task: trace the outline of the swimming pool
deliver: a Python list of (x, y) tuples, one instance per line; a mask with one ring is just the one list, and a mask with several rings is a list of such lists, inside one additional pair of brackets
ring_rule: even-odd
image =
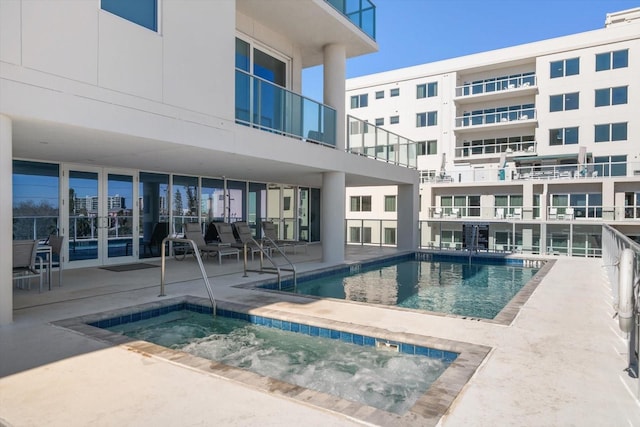
[[(427, 261), (405, 258), (384, 262), (349, 270), (343, 269), (331, 274), (318, 277), (311, 276), (299, 279), (295, 287), (291, 281), (283, 283), (280, 290), (308, 296), (334, 298), (360, 302), (406, 308), (472, 318), (494, 319), (524, 286), (532, 280), (540, 269), (522, 266), (522, 260), (511, 261), (507, 263), (502, 260), (475, 258), (471, 262), (466, 258), (456, 258), (434, 259)], [(274, 288), (273, 284), (266, 284), (265, 288)]]
[[(279, 312), (263, 307), (220, 301), (217, 305), (218, 319), (213, 320), (210, 302), (203, 298), (184, 296), (96, 314), (58, 321), (57, 325), (114, 345), (122, 345), (141, 354), (153, 356), (245, 384), (266, 392), (280, 394), (296, 400), (379, 425), (435, 425), (448, 408), (489, 352), (490, 348), (472, 344), (389, 331), (367, 326), (326, 320), (299, 314)], [(343, 346), (359, 347), (372, 362), (362, 375), (351, 372), (352, 362), (347, 359), (340, 362), (348, 369), (334, 372), (333, 383), (337, 383), (339, 378), (347, 379), (351, 386), (350, 393), (367, 395), (367, 387), (378, 387), (370, 380), (389, 367), (400, 383), (414, 380), (416, 374), (403, 363), (418, 364), (416, 360), (423, 357), (430, 365), (434, 360), (444, 368), (428, 389), (419, 391), (413, 401), (383, 409), (373, 406), (376, 399), (359, 402), (353, 400), (353, 395), (342, 397), (331, 394), (332, 390), (318, 391), (309, 386), (297, 386), (288, 377), (283, 381), (264, 374), (247, 371), (243, 365), (257, 359), (277, 370), (286, 369), (303, 353), (291, 349), (291, 341), (299, 341), (301, 346), (315, 348), (315, 359), (321, 361), (331, 351), (341, 357), (345, 352)], [(153, 323), (162, 316), (168, 316), (169, 324), (183, 318), (184, 310), (199, 313), (193, 327), (199, 331), (201, 321), (207, 326), (222, 319), (222, 329), (235, 329), (239, 320), (250, 330), (226, 339), (216, 335), (212, 338), (202, 337), (187, 345), (204, 346), (190, 354), (183, 349), (174, 349), (145, 341), (149, 337), (133, 338), (120, 334), (126, 329), (137, 329), (140, 321)], [(270, 362), (261, 352), (258, 356), (254, 350), (242, 350), (247, 357), (236, 368), (229, 362), (210, 362), (203, 360), (200, 351), (227, 351), (226, 347), (234, 347), (241, 336), (248, 341), (275, 334), (278, 342), (284, 332), (297, 336), (292, 340), (285, 339), (284, 355)], [(374, 350), (382, 343), (384, 347), (397, 349), (399, 353), (409, 356), (405, 361), (400, 361), (388, 350)], [(315, 371), (319, 368), (303, 360), (299, 364)], [(169, 329), (171, 335), (183, 326)], [(173, 338), (165, 345), (173, 345), (177, 339)], [(386, 396), (386, 400), (406, 400)], [(358, 376), (365, 381), (350, 380)], [(313, 378), (309, 371), (302, 374)], [(260, 325), (260, 332), (252, 331)]]

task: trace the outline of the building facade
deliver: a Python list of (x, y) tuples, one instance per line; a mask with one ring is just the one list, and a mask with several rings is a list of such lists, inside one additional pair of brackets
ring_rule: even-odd
[[(2, 253), (9, 254), (11, 240), (43, 240), (54, 232), (66, 237), (61, 258), (65, 268), (134, 262), (146, 256), (142, 248), (158, 224), (167, 223), (172, 233), (180, 233), (184, 222), (200, 222), (204, 231), (210, 221), (247, 221), (260, 237), (260, 220), (275, 220), (281, 236), (322, 243), (324, 262), (339, 263), (344, 260), (344, 213), (345, 187), (374, 182), (399, 187), (400, 203), (417, 218), (418, 175), (415, 170), (374, 161), (345, 151), (345, 66), (347, 58), (375, 52), (375, 5), (365, 0), (347, 14), (342, 1), (306, 0), (141, 1), (131, 2), (104, 0), (66, 2), (3, 0), (0, 6), (0, 195), (5, 202), (0, 209), (0, 244)], [(12, 321), (11, 257), (2, 257), (0, 264), (0, 324)], [(303, 68), (324, 65), (324, 99), (319, 102), (300, 96)], [(418, 229), (409, 225), (399, 232), (399, 244), (415, 248)]]
[[(601, 256), (601, 223), (608, 223), (637, 241), (640, 237), (640, 61), (640, 8), (608, 14), (603, 29), (351, 79), (347, 81), (346, 109), (349, 115), (348, 149), (388, 162), (399, 151), (395, 144), (401, 134), (415, 143), (420, 178), (420, 246), (441, 249), (462, 249), (584, 256)], [(348, 188), (346, 218), (348, 243), (394, 245), (395, 216), (402, 208), (393, 206), (394, 187)]]

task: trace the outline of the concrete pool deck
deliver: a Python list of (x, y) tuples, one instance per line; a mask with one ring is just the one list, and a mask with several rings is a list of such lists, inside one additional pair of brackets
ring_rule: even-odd
[[(332, 300), (288, 299), (278, 294), (239, 288), (234, 285), (264, 278), (255, 274), (242, 278), (242, 265), (230, 260), (206, 262), (217, 299), (241, 303), (260, 303), (264, 309), (381, 329), (388, 331), (470, 343), (493, 348), (438, 424), (445, 426), (565, 426), (640, 425), (640, 405), (637, 398), (638, 382), (623, 371), (626, 366), (627, 349), (611, 307), (611, 292), (601, 259), (561, 258), (555, 263), (510, 325), (505, 325)], [(9, 426), (159, 425), (292, 426), (343, 426), (364, 424), (360, 419), (300, 402), (275, 393), (267, 393), (238, 382), (205, 373), (120, 346), (114, 346), (50, 324), (55, 321), (159, 300), (159, 268), (116, 273), (98, 268), (64, 271), (64, 285), (38, 295), (38, 291), (14, 291), (14, 323), (0, 328), (0, 423)], [(206, 292), (193, 263), (170, 261), (167, 266), (167, 297), (190, 295), (205, 297)], [(311, 245), (306, 254), (293, 255), (300, 270), (312, 270), (327, 266), (319, 261), (321, 248)], [(391, 249), (348, 247), (346, 256), (351, 260), (360, 260), (396, 252)]]

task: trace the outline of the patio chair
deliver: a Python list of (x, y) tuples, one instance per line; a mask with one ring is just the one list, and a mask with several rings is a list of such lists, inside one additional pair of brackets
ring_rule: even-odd
[(205, 238), (208, 246), (213, 246), (217, 248), (218, 252), (219, 263), (221, 263), (222, 256), (236, 256), (237, 261), (239, 261), (240, 248), (242, 245), (238, 242), (236, 240), (233, 233), (233, 229), (231, 225), (226, 223), (217, 223), (213, 222), (209, 225), (214, 227), (216, 231), (217, 241), (209, 241)]
[(200, 223), (186, 223), (183, 228), (184, 232), (184, 238), (187, 239), (193, 240), (197, 247), (200, 253), (201, 257), (206, 257), (218, 255), (218, 250), (217, 246), (212, 245), (208, 245), (205, 241), (202, 233)]
[(271, 252), (271, 248), (267, 245), (261, 245), (258, 241), (254, 239), (251, 229), (246, 222), (234, 222), (233, 225), (234, 232), (237, 236), (244, 248), (246, 246), (250, 253), (253, 261), (254, 257), (254, 254), (264, 252), (270, 256)]
[(275, 224), (271, 221), (262, 221), (262, 227), (264, 235), (277, 246), (281, 246), (285, 251), (288, 246), (292, 248), (295, 255), (297, 245), (298, 246), (303, 246), (306, 252), (307, 243), (306, 242), (287, 239), (279, 239), (277, 234), (277, 230)]
[(148, 241), (143, 241), (144, 255), (146, 255), (148, 249), (150, 256), (153, 257), (153, 248), (156, 248), (159, 257), (160, 255), (160, 250), (163, 239), (169, 235), (169, 226), (168, 222), (159, 222), (155, 224), (150, 237)]
[(43, 263), (41, 258), (37, 256), (38, 240), (13, 240), (13, 281), (18, 280), (18, 286), (22, 288), (25, 279), (29, 290), (31, 287), (31, 278), (39, 277), (39, 289), (42, 293), (43, 279), (42, 281), (43, 267)]
[[(60, 288), (62, 285), (62, 272), (63, 268), (62, 257), (62, 248), (64, 240), (64, 236), (52, 235), (49, 236), (48, 242), (51, 247), (52, 257), (51, 264), (52, 268), (58, 268), (59, 284)], [(50, 289), (50, 283), (49, 286)]]

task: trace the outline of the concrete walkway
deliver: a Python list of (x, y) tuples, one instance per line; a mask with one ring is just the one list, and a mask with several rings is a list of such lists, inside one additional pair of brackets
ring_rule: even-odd
[[(229, 301), (264, 301), (265, 307), (282, 312), (384, 329), (396, 333), (407, 333), (490, 346), (492, 350), (440, 422), (441, 426), (640, 426), (640, 406), (636, 397), (638, 382), (625, 373), (627, 349), (612, 312), (609, 286), (600, 260), (559, 258), (510, 326), (332, 300), (312, 300), (300, 305), (277, 295), (233, 286), (265, 277), (254, 275), (242, 279), (241, 265), (226, 259), (220, 267), (217, 262), (206, 265), (218, 299)], [(159, 268), (122, 273), (91, 269), (65, 271), (64, 286), (45, 293), (18, 291), (14, 294), (17, 308), (13, 325), (0, 327), (0, 424), (11, 426), (165, 426), (256, 426), (336, 426), (363, 425), (360, 420), (271, 393), (117, 346), (112, 346), (49, 324), (53, 321), (158, 300)], [(202, 283), (193, 272), (193, 265), (172, 261), (167, 267), (169, 278), (167, 297), (183, 295), (207, 296)], [(305, 271), (327, 266), (319, 261), (320, 248), (311, 246), (308, 253), (295, 255), (297, 265)], [(348, 248), (349, 259), (364, 259), (394, 252), (385, 248)]]

